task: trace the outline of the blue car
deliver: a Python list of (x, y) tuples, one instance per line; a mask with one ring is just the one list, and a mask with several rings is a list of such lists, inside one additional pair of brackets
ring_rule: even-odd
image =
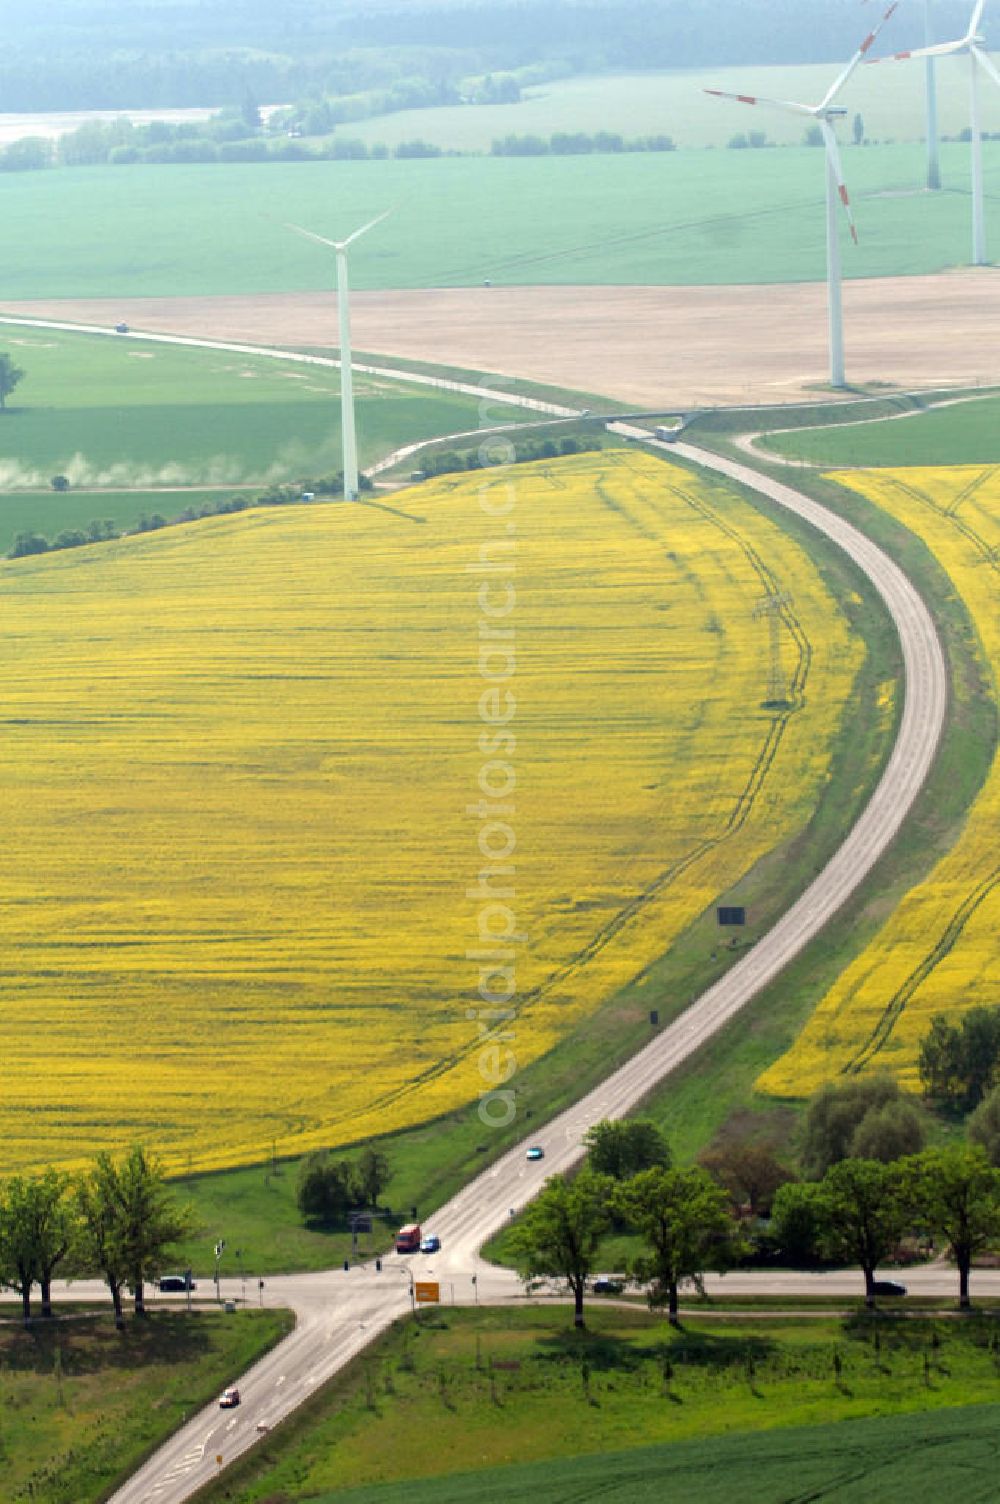
[(421, 1240), (420, 1247), (420, 1252), (424, 1254), (432, 1254), (440, 1251), (441, 1245), (440, 1238), (436, 1235), (428, 1235)]
[(544, 1149), (540, 1146), (532, 1146), (527, 1150), (526, 1157), (527, 1161), (537, 1161), (544, 1158)]

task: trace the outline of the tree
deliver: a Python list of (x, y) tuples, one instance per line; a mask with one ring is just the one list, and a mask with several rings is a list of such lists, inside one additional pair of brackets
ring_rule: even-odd
[(907, 1208), (899, 1166), (859, 1159), (845, 1159), (830, 1167), (820, 1186), (823, 1221), (822, 1243), (833, 1258), (859, 1265), (865, 1278), (865, 1306), (874, 1308), (874, 1275), (877, 1267), (894, 1249), (906, 1224)]
[(117, 1214), (115, 1185), (117, 1173), (110, 1155), (102, 1152), (89, 1172), (80, 1177), (75, 1186), (75, 1206), (78, 1219), (78, 1255), (83, 1267), (100, 1272), (112, 1296), (116, 1326), (121, 1328), (124, 1324), (122, 1293), (128, 1274), (128, 1256), (120, 1220)]
[(889, 1163), (920, 1152), (926, 1144), (927, 1128), (925, 1115), (915, 1103), (900, 1098), (868, 1111), (853, 1133), (850, 1145), (851, 1157)]
[(357, 1164), (356, 1173), (358, 1186), (362, 1193), (361, 1198), (366, 1206), (377, 1207), (379, 1196), (388, 1184), (391, 1177), (391, 1171), (388, 1159), (384, 1154), (366, 1146)]
[(769, 1215), (777, 1189), (793, 1178), (791, 1173), (777, 1158), (771, 1145), (726, 1138), (707, 1149), (699, 1158), (699, 1162), (728, 1193), (734, 1212), (745, 1208), (752, 1217)]
[(925, 1096), (943, 1103), (956, 1103), (963, 1097), (961, 1030), (944, 1015), (938, 1014), (932, 1020), (930, 1028), (919, 1046), (918, 1069)]
[(1000, 1166), (1000, 1086), (997, 1086), (985, 1097), (968, 1119), (967, 1132), (969, 1140), (974, 1144), (983, 1148), (990, 1163), (995, 1166)]
[(701, 1167), (684, 1170), (655, 1167), (642, 1171), (615, 1188), (612, 1207), (646, 1242), (649, 1252), (633, 1260), (629, 1273), (639, 1282), (651, 1284), (649, 1300), (651, 1306), (667, 1305), (670, 1324), (678, 1324), (678, 1286), (691, 1280), (700, 1291), (706, 1268), (721, 1270), (729, 1266), (739, 1247), (733, 1222), (729, 1214), (726, 1194)]
[(190, 1230), (190, 1215), (178, 1206), (167, 1189), (160, 1166), (138, 1144), (118, 1163), (106, 1152), (99, 1154), (91, 1171), (80, 1178), (76, 1186), (76, 1207), (80, 1223), (79, 1248), (82, 1263), (102, 1273), (111, 1293), (117, 1326), (123, 1325), (122, 1291), (127, 1285), (134, 1294), (136, 1315), (144, 1315), (144, 1282), (158, 1274), (174, 1243)]
[(814, 1182), (798, 1182), (790, 1181), (778, 1188), (773, 1201), (770, 1231), (770, 1239), (777, 1251), (793, 1265), (809, 1265), (820, 1257), (826, 1219), (826, 1205), (821, 1186)]
[(31, 1318), (31, 1293), (38, 1276), (38, 1270), (28, 1187), (28, 1183), (23, 1177), (12, 1177), (3, 1187), (0, 1196), (0, 1283), (16, 1292), (21, 1298), (24, 1324), (28, 1325)]
[(557, 1175), (546, 1180), (543, 1190), (528, 1206), (510, 1238), (510, 1247), (525, 1280), (550, 1277), (564, 1280), (574, 1297), (574, 1324), (577, 1329), (584, 1327), (584, 1294), (587, 1280), (592, 1272), (601, 1238), (609, 1226), (611, 1181), (585, 1169), (571, 1180)]
[(72, 1240), (73, 1222), (66, 1196), (68, 1178), (50, 1168), (35, 1177), (11, 1177), (0, 1194), (0, 1282), (15, 1290), (21, 1296), (24, 1321), (30, 1321), (31, 1290), (36, 1282), (40, 1285), (42, 1317), (52, 1317), (51, 1284), (55, 1269), (67, 1254)]
[(969, 1277), (973, 1257), (1000, 1239), (1000, 1172), (991, 1166), (982, 1147), (953, 1146), (930, 1148), (906, 1162), (907, 1192), (913, 1210), (928, 1229), (940, 1233), (948, 1240), (959, 1274), (959, 1303), (962, 1310), (970, 1307)]
[(191, 1230), (190, 1214), (180, 1207), (166, 1185), (161, 1166), (139, 1145), (134, 1145), (117, 1168), (115, 1183), (116, 1201), (127, 1268), (127, 1283), (134, 1297), (136, 1316), (145, 1315), (144, 1282), (158, 1276), (167, 1260), (173, 1245)]
[(945, 1105), (966, 1110), (974, 1109), (996, 1083), (1000, 1058), (1000, 1008), (975, 1007), (966, 1011), (958, 1024), (952, 1023), (946, 1015), (936, 1015), (919, 1051), (919, 1072), (925, 1095)]
[(807, 1110), (802, 1158), (806, 1174), (820, 1180), (832, 1164), (855, 1155), (853, 1140), (869, 1112), (880, 1112), (888, 1103), (900, 1100), (902, 1095), (897, 1081), (886, 1072), (824, 1085), (813, 1097)]
[(264, 123), (259, 104), (248, 87), (244, 93), (243, 99), (240, 108), (240, 118), (243, 125), (252, 130), (259, 130)]
[(47, 552), (49, 548), (48, 540), (39, 534), (22, 532), (16, 535), (13, 545), (8, 555), (9, 558), (17, 558), (40, 554)]
[(26, 1182), (27, 1207), (34, 1250), (34, 1262), (40, 1288), (41, 1314), (44, 1318), (52, 1317), (51, 1284), (55, 1270), (69, 1252), (74, 1234), (74, 1220), (67, 1196), (70, 1178), (50, 1168)]
[(14, 364), (12, 358), (8, 353), (0, 352), (0, 411), (6, 407), (6, 400), (23, 378), (26, 373)]
[(354, 1167), (347, 1160), (333, 1161), (325, 1151), (308, 1156), (301, 1168), (297, 1192), (297, 1204), (304, 1220), (328, 1226), (341, 1221), (356, 1198), (356, 1189)]
[(976, 1107), (997, 1082), (997, 1069), (1000, 1062), (1000, 1008), (980, 1007), (971, 1008), (963, 1015), (961, 1023), (962, 1039), (962, 1067), (965, 1090), (964, 1106), (968, 1110)]
[(584, 1142), (587, 1148), (589, 1168), (596, 1174), (605, 1175), (617, 1181), (627, 1180), (641, 1171), (655, 1167), (669, 1167), (671, 1160), (669, 1148), (662, 1134), (655, 1124), (646, 1120), (604, 1120), (592, 1126), (585, 1135)]

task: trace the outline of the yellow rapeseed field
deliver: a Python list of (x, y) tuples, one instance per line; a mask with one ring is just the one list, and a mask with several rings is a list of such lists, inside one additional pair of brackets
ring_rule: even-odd
[[(1000, 771), (995, 762), (955, 846), (905, 898), (871, 944), (838, 979), (795, 1044), (757, 1081), (761, 1091), (799, 1097), (840, 1074), (890, 1068), (906, 1087), (918, 1089), (917, 1051), (934, 1015), (997, 1002), (1000, 966), (995, 937), (1000, 919), (1000, 874), (995, 837), (1000, 819)], [(947, 574), (974, 621), (990, 665), (1000, 664), (1000, 618), (996, 609), (1000, 577), (1000, 467), (971, 466), (847, 473), (833, 477), (874, 501), (924, 540)]]
[[(649, 962), (756, 859), (800, 828), (814, 807), (863, 653), (807, 556), (777, 528), (724, 488), (648, 457), (608, 453), (439, 480), (381, 501), (263, 510), (0, 566), (0, 629), (5, 646), (0, 748), (5, 1056), (0, 1103), (3, 1172), (142, 1140), (178, 1169), (226, 1166), (392, 1129), (474, 1100), (543, 1052)], [(768, 683), (768, 622), (752, 614), (764, 594), (790, 595), (780, 617), (782, 665), (795, 713), (762, 710)], [(483, 1065), (483, 996), (506, 998), (505, 965), (516, 988), (501, 1050)]]

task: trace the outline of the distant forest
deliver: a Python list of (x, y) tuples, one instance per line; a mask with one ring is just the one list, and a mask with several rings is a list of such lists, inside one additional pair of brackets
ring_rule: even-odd
[[(420, 80), (443, 103), (468, 76), (541, 67), (546, 75), (735, 64), (820, 62), (848, 56), (888, 0), (681, 0), (363, 0), (42, 0), (0, 0), (0, 113), (94, 108), (127, 109), (238, 104), (249, 95), (264, 104), (390, 88), (402, 81)], [(947, 38), (966, 26), (972, 0), (933, 0), (937, 31)], [(894, 48), (919, 42), (922, 8), (910, 1), (891, 23)]]

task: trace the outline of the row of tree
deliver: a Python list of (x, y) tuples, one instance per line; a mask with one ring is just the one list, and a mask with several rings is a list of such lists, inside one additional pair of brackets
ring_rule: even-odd
[[(527, 463), (580, 453), (599, 451), (603, 447), (599, 438), (589, 438), (569, 435), (561, 439), (525, 440), (515, 439), (514, 451), (510, 458), (510, 463)], [(431, 453), (421, 458), (419, 472), (415, 472), (415, 477), (425, 479), (440, 475), (471, 470), (492, 468), (496, 462), (490, 458), (488, 443), (484, 449), (483, 445), (461, 451), (449, 449)]]
[[(307, 161), (408, 159), (438, 157), (446, 154), (440, 146), (418, 139), (401, 142), (391, 147), (379, 142), (369, 145), (362, 141), (336, 137), (320, 145), (309, 145), (297, 139), (272, 139), (256, 136), (220, 141), (187, 126), (176, 127), (177, 138), (142, 146), (132, 142), (88, 148), (90, 162), (120, 166)], [(25, 136), (0, 149), (0, 173), (42, 170), (79, 163), (61, 151), (59, 141), (40, 136)]]
[[(239, 493), (187, 507), (173, 517), (165, 517), (159, 513), (141, 515), (133, 528), (121, 530), (112, 519), (93, 519), (83, 529), (67, 528), (51, 539), (34, 531), (22, 531), (17, 534), (7, 555), (12, 560), (114, 540), (124, 535), (147, 533), (209, 517), (229, 515), (258, 507), (291, 505), (314, 500), (318, 496), (336, 496), (343, 491), (342, 473), (308, 480), (295, 486), (274, 486), (263, 492), (254, 494)], [(366, 476), (362, 476), (359, 483), (361, 492), (373, 490), (373, 482)], [(57, 476), (52, 479), (53, 488), (62, 492), (69, 487), (58, 484), (64, 477)]]
[(99, 1275), (111, 1292), (117, 1326), (123, 1325), (123, 1291), (132, 1293), (136, 1315), (145, 1314), (144, 1285), (159, 1276), (177, 1241), (192, 1231), (191, 1215), (168, 1191), (160, 1165), (140, 1146), (135, 1146), (119, 1159), (102, 1152), (89, 1170), (73, 1177), (50, 1168), (35, 1176), (13, 1176), (0, 1185), (0, 1284), (20, 1294), (25, 1322), (30, 1321), (34, 1288), (39, 1286), (42, 1316), (52, 1315), (51, 1286), (57, 1270), (69, 1276)]
[(700, 1290), (706, 1271), (722, 1272), (761, 1253), (762, 1246), (789, 1264), (827, 1262), (855, 1265), (863, 1272), (866, 1305), (875, 1306), (875, 1270), (895, 1253), (903, 1237), (944, 1240), (958, 1270), (960, 1306), (970, 1305), (969, 1278), (974, 1257), (1000, 1240), (1000, 1174), (977, 1144), (930, 1148), (889, 1163), (871, 1159), (843, 1158), (830, 1166), (819, 1181), (787, 1180), (775, 1190), (771, 1220), (762, 1237), (725, 1185), (704, 1166), (673, 1168), (667, 1147), (652, 1123), (601, 1123), (588, 1135), (589, 1151), (586, 1167), (574, 1177), (552, 1176), (511, 1234), (511, 1249), (525, 1279), (556, 1278), (564, 1281), (574, 1297), (576, 1325), (583, 1326), (586, 1285), (595, 1271), (604, 1238), (612, 1229), (633, 1233), (641, 1246), (628, 1260), (626, 1278), (647, 1290), (651, 1306), (666, 1306), (671, 1323), (678, 1322), (679, 1288), (688, 1281)]
[(620, 133), (603, 130), (592, 134), (581, 132), (556, 132), (547, 137), (531, 134), (509, 134), (492, 142), (491, 154), (495, 156), (520, 156), (608, 154), (640, 152), (670, 152), (676, 150), (676, 143), (670, 135), (660, 133), (631, 138), (623, 137)]

